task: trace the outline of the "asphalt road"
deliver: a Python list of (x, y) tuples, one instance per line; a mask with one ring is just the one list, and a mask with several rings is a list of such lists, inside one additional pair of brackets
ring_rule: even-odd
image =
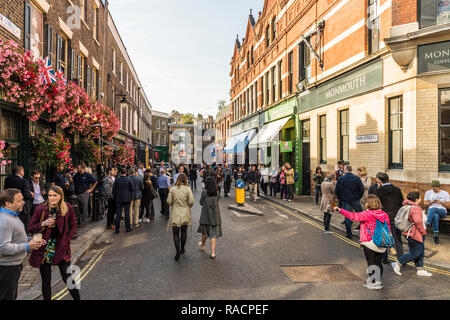
[[(383, 277), (384, 289), (370, 291), (361, 285), (366, 278), (366, 263), (362, 251), (356, 243), (350, 243), (339, 233), (325, 236), (320, 224), (306, 217), (293, 215), (280, 207), (262, 200), (256, 205), (265, 216), (253, 216), (232, 212), (226, 208), (234, 198), (220, 198), (223, 237), (218, 239), (215, 260), (211, 260), (208, 253), (201, 251), (198, 245), (201, 236), (197, 232), (200, 209), (198, 202), (200, 191), (193, 192), (197, 202), (192, 210), (193, 226), (188, 229), (186, 252), (179, 261), (174, 261), (175, 251), (171, 231), (167, 231), (167, 223), (159, 213), (160, 199), (155, 200), (156, 220), (129, 233), (114, 234), (112, 230), (107, 230), (94, 246), (83, 258), (79, 265), (81, 269), (81, 299), (119, 300), (144, 299), (229, 299), (233, 300), (248, 299), (252, 300), (267, 299), (398, 299), (450, 299), (450, 276), (435, 274), (430, 278), (418, 277), (412, 267), (405, 267), (400, 278), (393, 272), (390, 266), (386, 264)], [(282, 266), (309, 266), (296, 281), (308, 281), (295, 283), (282, 271)], [(61, 283), (53, 291), (54, 299), (71, 299)], [(327, 272), (321, 271), (323, 264), (332, 270)], [(211, 250), (209, 241), (206, 250)], [(329, 277), (324, 281), (320, 280), (325, 276)]]

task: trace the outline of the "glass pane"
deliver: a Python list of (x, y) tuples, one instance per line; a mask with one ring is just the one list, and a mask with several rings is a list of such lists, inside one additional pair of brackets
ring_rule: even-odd
[(420, 17), (421, 19), (420, 24), (420, 28), (423, 28), (431, 26), (436, 24), (436, 6), (437, 8), (436, 3), (437, 0), (420, 0)]
[(397, 114), (390, 116), (390, 130), (392, 130), (399, 129), (400, 125), (399, 127), (400, 116)]
[(392, 163), (402, 163), (402, 131), (393, 131), (392, 134), (392, 145), (391, 147)]
[(391, 115), (399, 112), (399, 99), (395, 98), (396, 99), (391, 99), (389, 100), (390, 112)]
[(324, 162), (326, 162), (327, 158), (327, 143), (326, 138), (324, 139), (322, 139), (322, 159), (320, 159)]
[(450, 21), (450, 1), (442, 0), (441, 0), (438, 2), (437, 11), (436, 23), (437, 25), (449, 23)]
[(14, 117), (3, 114), (0, 121), (0, 137), (4, 140), (18, 140), (17, 119)]
[(447, 90), (441, 90), (440, 93), (440, 99), (441, 107), (450, 107), (450, 89), (445, 89)]
[(445, 165), (450, 164), (450, 127), (443, 127), (445, 128), (441, 128), (441, 144), (440, 157), (440, 161), (441, 165)]
[(342, 150), (341, 152), (342, 156), (342, 160), (348, 162), (349, 160), (349, 136), (345, 136), (343, 137), (342, 138), (342, 142), (341, 146)]
[(450, 124), (450, 109), (441, 109), (441, 124), (443, 125)]

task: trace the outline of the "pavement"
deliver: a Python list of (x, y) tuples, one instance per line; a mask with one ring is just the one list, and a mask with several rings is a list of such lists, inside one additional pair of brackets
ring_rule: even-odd
[[(77, 239), (71, 241), (72, 261), (71, 259), (72, 264), (77, 264), (81, 257), (85, 254), (98, 238), (102, 235), (105, 230), (106, 221), (104, 219), (97, 222), (93, 222), (88, 218), (86, 227), (79, 229)], [(24, 267), (19, 281), (18, 296), (17, 300), (33, 300), (38, 298), (42, 295), (41, 286), (42, 286), (40, 273), (38, 268), (35, 268), (29, 265), (29, 258), (30, 254), (29, 253), (24, 261)], [(62, 280), (58, 268), (52, 268), (52, 287), (57, 285)]]
[[(433, 238), (433, 234), (431, 229), (427, 229), (428, 233), (425, 243), (425, 255), (424, 264), (444, 268), (450, 270), (450, 235), (440, 232), (440, 245), (438, 246), (434, 245)], [(261, 198), (265, 199), (283, 206), (292, 210), (310, 217), (319, 222), (323, 223), (323, 213), (319, 210), (319, 206), (315, 204), (314, 199), (310, 196), (300, 196), (296, 195), (294, 199), (290, 202), (273, 197), (263, 195), (262, 193)], [(341, 224), (345, 219), (341, 214), (332, 214), (331, 229), (342, 231), (345, 235), (346, 233), (345, 225)], [(353, 223), (352, 230), (352, 234), (359, 238), (359, 231), (355, 230), (359, 223)], [(403, 241), (404, 251), (405, 253), (409, 251), (406, 241)]]

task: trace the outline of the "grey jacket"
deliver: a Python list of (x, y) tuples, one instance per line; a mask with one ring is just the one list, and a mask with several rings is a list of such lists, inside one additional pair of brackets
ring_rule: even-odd
[(134, 191), (132, 196), (132, 200), (137, 200), (142, 198), (142, 191), (144, 190), (144, 186), (142, 181), (139, 177), (135, 176), (131, 176), (131, 179), (134, 185)]
[(28, 243), (28, 237), (25, 231), (25, 228), (21, 220), (17, 217), (0, 211), (0, 266), (8, 266), (21, 265), (26, 257), (27, 253), (26, 251)]
[(214, 226), (221, 225), (221, 219), (219, 205), (219, 197), (208, 197), (206, 191), (203, 191), (201, 196), (200, 203), (202, 207), (200, 219), (200, 224), (210, 225)]
[(112, 178), (109, 176), (108, 176), (104, 178), (102, 184), (103, 182), (103, 192), (102, 196), (109, 200), (113, 198), (113, 191), (112, 193), (113, 187), (113, 183), (114, 185)]

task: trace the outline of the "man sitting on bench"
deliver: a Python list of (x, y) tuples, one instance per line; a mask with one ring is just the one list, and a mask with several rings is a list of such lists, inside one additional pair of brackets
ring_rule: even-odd
[(439, 220), (446, 217), (447, 213), (447, 208), (450, 207), (450, 198), (449, 194), (445, 191), (440, 189), (440, 182), (434, 179), (431, 184), (432, 190), (427, 191), (424, 198), (425, 206), (429, 206), (428, 211), (427, 225), (431, 225), (433, 229), (434, 243), (435, 245), (439, 245)]

